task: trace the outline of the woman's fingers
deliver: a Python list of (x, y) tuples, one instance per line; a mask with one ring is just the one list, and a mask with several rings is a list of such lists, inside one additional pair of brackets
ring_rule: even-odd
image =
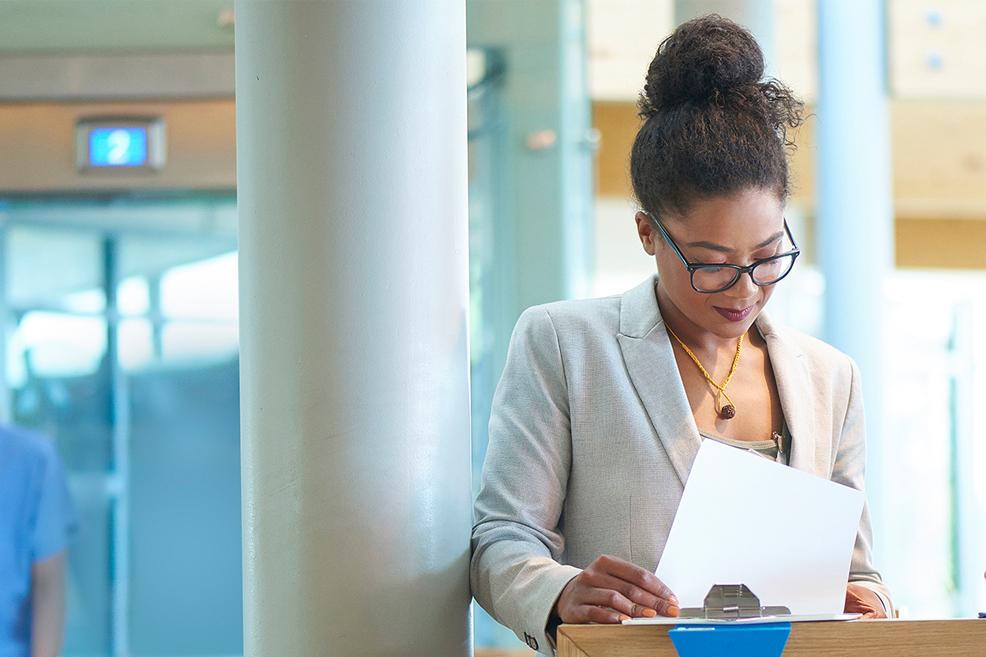
[(626, 614), (612, 607), (612, 603), (619, 606), (619, 602), (610, 599), (604, 600), (605, 591), (596, 588), (582, 581), (580, 575), (569, 582), (563, 590), (556, 605), (556, 613), (563, 623), (618, 623)]
[(586, 590), (583, 595), (581, 600), (582, 604), (611, 609), (619, 613), (630, 617), (639, 616), (642, 608), (637, 605), (619, 592), (612, 589), (591, 587)]
[(678, 602), (669, 589), (653, 574), (630, 563), (613, 557), (603, 556), (592, 563), (566, 586), (559, 598), (556, 609), (563, 622), (572, 623), (596, 622), (603, 623), (616, 623), (628, 617), (652, 617), (657, 615), (678, 616)]
[[(591, 574), (600, 577), (599, 586), (619, 591), (624, 597), (646, 609), (654, 610), (656, 615), (671, 616), (678, 616), (678, 600), (664, 583), (652, 573), (629, 562), (613, 557), (602, 555), (590, 566)], [(631, 616), (640, 616), (644, 613), (636, 613)]]
[(661, 597), (652, 593), (650, 588), (644, 588), (641, 584), (628, 581), (607, 574), (594, 577), (592, 581), (598, 587), (617, 591), (634, 605), (634, 609), (629, 614), (633, 617), (645, 616), (652, 617), (657, 615), (670, 616), (677, 616), (678, 612), (677, 598), (668, 592), (666, 597)]
[(860, 613), (864, 619), (871, 618), (886, 618), (882, 602), (876, 593), (865, 587), (855, 584), (848, 584), (847, 589), (845, 607), (845, 613)]
[(651, 593), (655, 596), (666, 600), (674, 597), (670, 589), (653, 573), (629, 562), (613, 557), (604, 555), (597, 560), (606, 568), (609, 573), (623, 580), (631, 583)]
[(610, 609), (594, 605), (584, 604), (575, 608), (569, 618), (562, 617), (562, 622), (581, 624), (588, 623), (617, 624), (630, 617), (629, 616)]

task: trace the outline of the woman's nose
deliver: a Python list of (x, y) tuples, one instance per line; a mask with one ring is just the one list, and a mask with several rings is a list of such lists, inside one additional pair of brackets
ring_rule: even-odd
[(754, 283), (750, 272), (743, 272), (733, 286), (726, 290), (726, 293), (736, 298), (748, 298), (756, 294), (758, 286)]

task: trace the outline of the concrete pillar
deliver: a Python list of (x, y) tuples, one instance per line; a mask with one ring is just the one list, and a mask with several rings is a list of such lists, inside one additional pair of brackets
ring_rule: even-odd
[(236, 0), (237, 161), (239, 206), (245, 654), (252, 657), (335, 655), (467, 655), (470, 651), (468, 566), (471, 519), (467, 311), (467, 148), (464, 1), (440, 0), (318, 1)]
[(825, 277), (825, 340), (853, 357), (861, 370), (866, 407), (868, 448), (867, 495), (874, 521), (877, 558), (882, 547), (881, 407), (882, 283), (893, 264), (893, 207), (889, 110), (886, 85), (886, 40), (882, 0), (829, 0), (818, 3), (819, 97), (817, 108), (817, 170), (818, 210), (816, 229), (821, 267)]

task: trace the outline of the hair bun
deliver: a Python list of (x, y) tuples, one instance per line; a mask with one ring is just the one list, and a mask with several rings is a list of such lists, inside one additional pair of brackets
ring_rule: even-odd
[(701, 104), (719, 100), (719, 96), (730, 91), (747, 89), (759, 83), (764, 74), (764, 60), (762, 51), (751, 33), (731, 20), (712, 14), (682, 24), (661, 44), (648, 70), (645, 86), (638, 104), (641, 116), (649, 118), (659, 111), (688, 103)]

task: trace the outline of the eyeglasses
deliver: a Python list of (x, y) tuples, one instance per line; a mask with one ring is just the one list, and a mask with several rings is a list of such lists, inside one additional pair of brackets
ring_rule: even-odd
[(671, 247), (690, 273), (692, 287), (697, 292), (710, 294), (724, 291), (735, 285), (743, 273), (748, 273), (755, 285), (764, 286), (775, 284), (789, 274), (800, 252), (795, 242), (785, 219), (784, 229), (793, 247), (792, 251), (756, 261), (753, 265), (743, 266), (723, 263), (711, 264), (691, 263), (686, 260), (680, 249), (659, 221), (652, 216), (650, 218), (660, 231), (666, 241)]

